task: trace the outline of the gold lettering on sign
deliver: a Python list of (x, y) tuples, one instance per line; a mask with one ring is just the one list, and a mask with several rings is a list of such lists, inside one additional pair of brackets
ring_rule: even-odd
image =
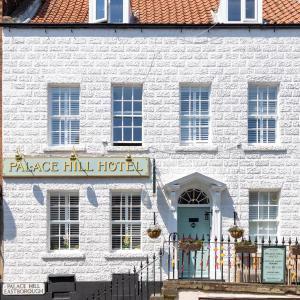
[(116, 164), (113, 162), (109, 162), (109, 170), (113, 172), (115, 172), (117, 169), (117, 164)]
[(10, 172), (11, 172), (14, 170), (12, 169), (17, 167), (17, 163), (10, 163)]
[(87, 165), (86, 171), (92, 172), (95, 170), (90, 167), (90, 162), (88, 160)]
[(51, 167), (51, 171), (54, 172), (59, 172), (58, 166), (58, 162), (52, 162)]
[(130, 172), (134, 172), (135, 171), (134, 168), (134, 163), (132, 162), (126, 162), (126, 171)]
[(33, 166), (33, 170), (34, 172), (38, 170), (40, 172), (42, 172), (42, 169), (39, 163), (37, 163)]
[[(50, 170), (50, 162), (44, 162), (42, 165), (43, 171), (45, 172), (49, 172)], [(47, 167), (45, 166), (48, 165)]]
[(139, 168), (139, 162), (137, 162), (136, 165), (136, 171), (138, 172), (142, 172), (143, 170), (143, 168)]
[(106, 173), (107, 169), (107, 162), (102, 163), (104, 162), (98, 162), (98, 171), (101, 172), (102, 171), (102, 167), (104, 167), (104, 170)]
[(72, 162), (65, 162), (64, 165), (64, 172), (68, 171), (67, 169), (69, 168), (69, 172), (70, 171), (74, 170), (72, 168)]
[(119, 165), (120, 163), (120, 170), (122, 173), (124, 169), (123, 169), (126, 163), (124, 162), (118, 162)]

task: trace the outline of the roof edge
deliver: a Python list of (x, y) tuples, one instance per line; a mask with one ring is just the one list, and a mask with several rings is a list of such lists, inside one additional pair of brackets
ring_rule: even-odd
[(273, 30), (280, 29), (300, 29), (300, 23), (294, 24), (139, 24), (125, 24), (91, 23), (27, 23), (0, 23), (0, 27), (17, 28), (40, 28), (67, 29), (71, 29), (75, 28), (80, 29), (86, 28), (105, 29), (166, 29), (196, 29), (201, 28), (210, 30), (215, 29), (249, 29), (247, 30), (256, 29), (269, 29)]

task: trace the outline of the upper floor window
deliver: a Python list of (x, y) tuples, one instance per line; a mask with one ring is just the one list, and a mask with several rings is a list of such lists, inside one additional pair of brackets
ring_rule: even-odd
[(138, 86), (129, 87), (127, 86), (115, 86), (112, 88), (113, 106), (113, 145), (142, 145), (142, 87)]
[(127, 23), (129, 18), (129, 13), (128, 0), (90, 0), (91, 9), (92, 15), (92, 21), (100, 22), (119, 23)]
[(233, 22), (254, 21), (256, 21), (258, 12), (257, 11), (257, 4), (258, 0), (228, 0), (227, 5), (227, 9), (228, 21)]
[(265, 239), (270, 237), (273, 240), (277, 236), (278, 226), (278, 208), (279, 204), (278, 197), (278, 192), (271, 192), (260, 191), (256, 192), (249, 192), (249, 234), (252, 239), (256, 237), (260, 238), (264, 237)]
[(79, 97), (80, 93), (78, 87), (51, 87), (49, 92), (50, 96), (50, 117), (51, 145), (79, 144), (80, 121), (79, 118)]
[(78, 192), (56, 192), (52, 191), (54, 192), (50, 192), (50, 216), (49, 220), (50, 224), (50, 250), (64, 250), (79, 249), (79, 196)]
[(180, 91), (180, 123), (181, 133), (180, 135), (181, 143), (185, 144), (186, 143), (207, 142), (209, 137), (209, 87), (182, 87)]
[(248, 143), (276, 143), (277, 107), (277, 88), (273, 86), (250, 86), (248, 93)]

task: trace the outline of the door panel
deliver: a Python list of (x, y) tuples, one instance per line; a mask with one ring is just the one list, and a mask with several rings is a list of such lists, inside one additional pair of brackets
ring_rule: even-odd
[[(196, 238), (201, 239), (203, 235), (206, 242), (210, 233), (210, 215), (209, 213), (206, 221), (205, 214), (210, 211), (210, 207), (178, 207), (177, 213), (178, 227), (178, 239), (186, 238), (190, 236), (194, 239)], [(194, 251), (186, 252), (180, 250), (178, 251), (179, 259), (179, 276), (182, 278), (194, 277), (199, 278), (207, 278), (209, 274), (208, 250), (208, 244), (204, 242), (202, 249), (198, 251)]]

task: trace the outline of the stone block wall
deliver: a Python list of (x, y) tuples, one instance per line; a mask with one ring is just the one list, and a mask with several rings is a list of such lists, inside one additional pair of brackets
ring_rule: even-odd
[[(170, 200), (163, 190), (164, 185), (178, 178), (197, 172), (226, 184), (227, 188), (222, 194), (222, 231), (226, 236), (228, 227), (232, 225), (233, 209), (238, 212), (240, 225), (248, 231), (248, 216), (249, 190), (280, 190), (279, 236), (300, 236), (299, 222), (300, 212), (299, 184), (300, 74), (300, 31), (296, 29), (276, 30), (214, 29), (208, 32), (198, 29), (146, 29), (142, 31), (137, 29), (17, 29), (4, 29), (3, 48), (3, 157), (13, 157), (18, 147), (25, 156), (70, 156), (71, 147), (56, 152), (49, 147), (48, 108), (48, 85), (53, 84), (80, 84), (80, 156), (124, 156), (130, 150), (133, 156), (144, 156), (156, 159), (158, 184), (157, 197), (152, 194), (152, 178), (140, 180), (117, 179), (4, 179), (5, 263), (5, 281), (45, 281), (50, 273), (75, 273), (78, 280), (106, 280), (110, 278), (110, 273), (126, 271), (155, 249), (159, 248), (170, 232), (176, 231), (176, 212), (170, 211)], [(47, 192), (54, 189), (75, 189), (80, 191), (80, 256), (52, 257), (47, 252)], [(113, 254), (110, 250), (110, 192), (117, 189), (131, 189), (143, 191), (142, 226), (143, 240), (141, 253)], [(111, 135), (111, 87), (115, 84), (143, 84), (143, 147), (123, 150), (112, 146)], [(250, 83), (278, 85), (278, 143), (250, 148), (247, 144), (247, 115), (248, 87)], [(181, 85), (210, 85), (210, 134), (209, 143), (186, 147), (180, 145), (179, 124), (179, 91)], [(163, 228), (163, 235), (158, 241), (149, 241), (145, 232), (156, 210), (159, 212), (158, 221)], [(89, 189), (95, 191), (91, 201)]]

